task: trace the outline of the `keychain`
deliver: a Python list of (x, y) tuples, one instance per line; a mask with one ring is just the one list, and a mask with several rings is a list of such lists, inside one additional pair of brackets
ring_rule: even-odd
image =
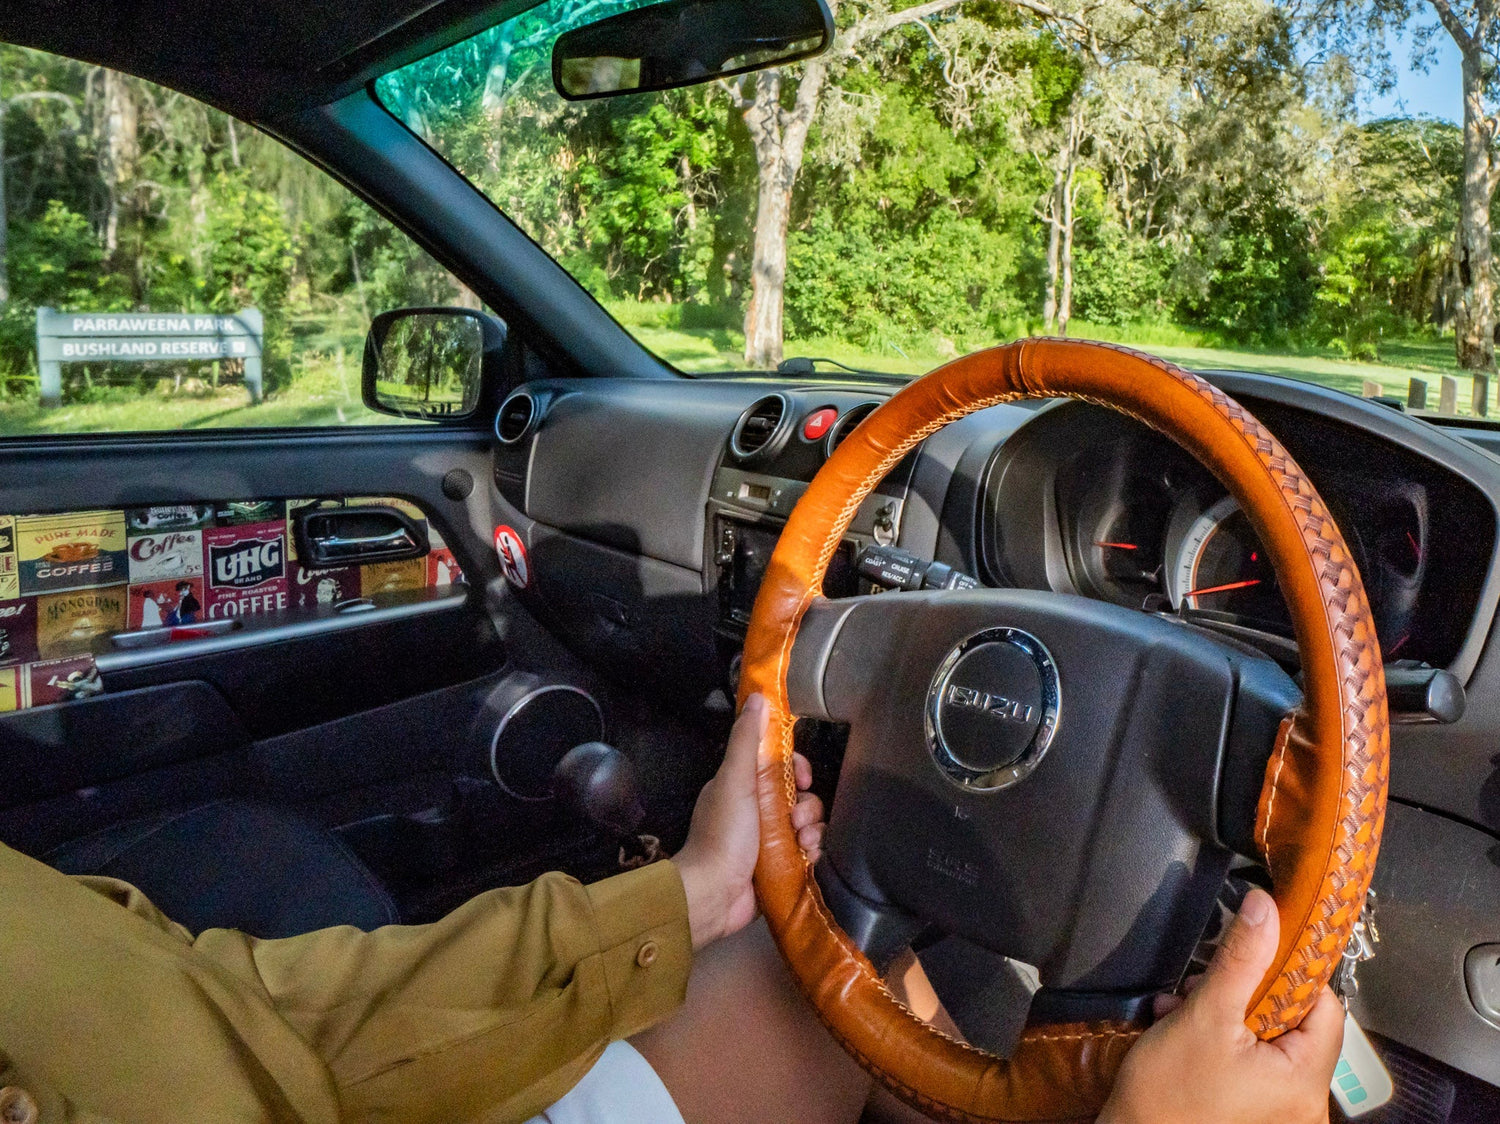
[(1358, 990), (1356, 971), (1359, 964), (1374, 957), (1380, 936), (1374, 920), (1376, 893), (1370, 890), (1331, 982), (1332, 989), (1345, 1007), (1344, 1037), (1340, 1055), (1330, 1088), (1346, 1117), (1360, 1117), (1386, 1104), (1394, 1094), (1394, 1081), (1365, 1033), (1349, 1010), (1349, 1000)]

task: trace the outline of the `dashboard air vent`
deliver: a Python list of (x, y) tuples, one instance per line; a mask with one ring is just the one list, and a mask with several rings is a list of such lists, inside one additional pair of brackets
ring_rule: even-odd
[(505, 444), (513, 444), (521, 440), (531, 430), (536, 414), (536, 403), (530, 394), (525, 391), (516, 391), (503, 402), (496, 419), (496, 435), (498, 440)]
[(856, 405), (847, 411), (838, 419), (825, 437), (825, 455), (830, 456), (843, 441), (861, 422), (878, 408), (881, 403), (872, 401)]
[(730, 441), (731, 452), (740, 460), (748, 460), (772, 451), (785, 437), (785, 425), (789, 411), (788, 400), (780, 394), (771, 394), (760, 399), (742, 414), (733, 431)]

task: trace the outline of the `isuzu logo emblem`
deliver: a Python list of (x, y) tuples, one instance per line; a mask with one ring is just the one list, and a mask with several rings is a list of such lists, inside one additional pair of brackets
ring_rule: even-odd
[(947, 698), (948, 704), (977, 710), (997, 718), (1025, 723), (1029, 723), (1035, 711), (1034, 707), (1007, 698), (1003, 696), (953, 684), (949, 686)]
[(1017, 628), (993, 628), (974, 634), (950, 651), (939, 666), (929, 689), (925, 718), (926, 735), (935, 762), (950, 779), (972, 791), (990, 791), (1017, 783), (1037, 766), (1055, 734), (1060, 713), (1060, 688), (1056, 666), (1048, 650), (1036, 636)]

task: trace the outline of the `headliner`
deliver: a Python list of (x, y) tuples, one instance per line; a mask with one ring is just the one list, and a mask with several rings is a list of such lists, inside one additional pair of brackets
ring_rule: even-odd
[(128, 72), (199, 98), (247, 120), (266, 120), (343, 96), (387, 70), (503, 20), (537, 0), (90, 0), (30, 0), (0, 4), (0, 40), (61, 54)]

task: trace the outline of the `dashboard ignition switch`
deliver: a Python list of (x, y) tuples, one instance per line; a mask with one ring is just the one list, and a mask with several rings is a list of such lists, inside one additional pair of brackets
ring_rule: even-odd
[(857, 560), (857, 568), (860, 575), (875, 584), (892, 590), (949, 589), (971, 589), (979, 587), (976, 579), (943, 563), (925, 560), (907, 552), (890, 547), (871, 545), (861, 551)]

